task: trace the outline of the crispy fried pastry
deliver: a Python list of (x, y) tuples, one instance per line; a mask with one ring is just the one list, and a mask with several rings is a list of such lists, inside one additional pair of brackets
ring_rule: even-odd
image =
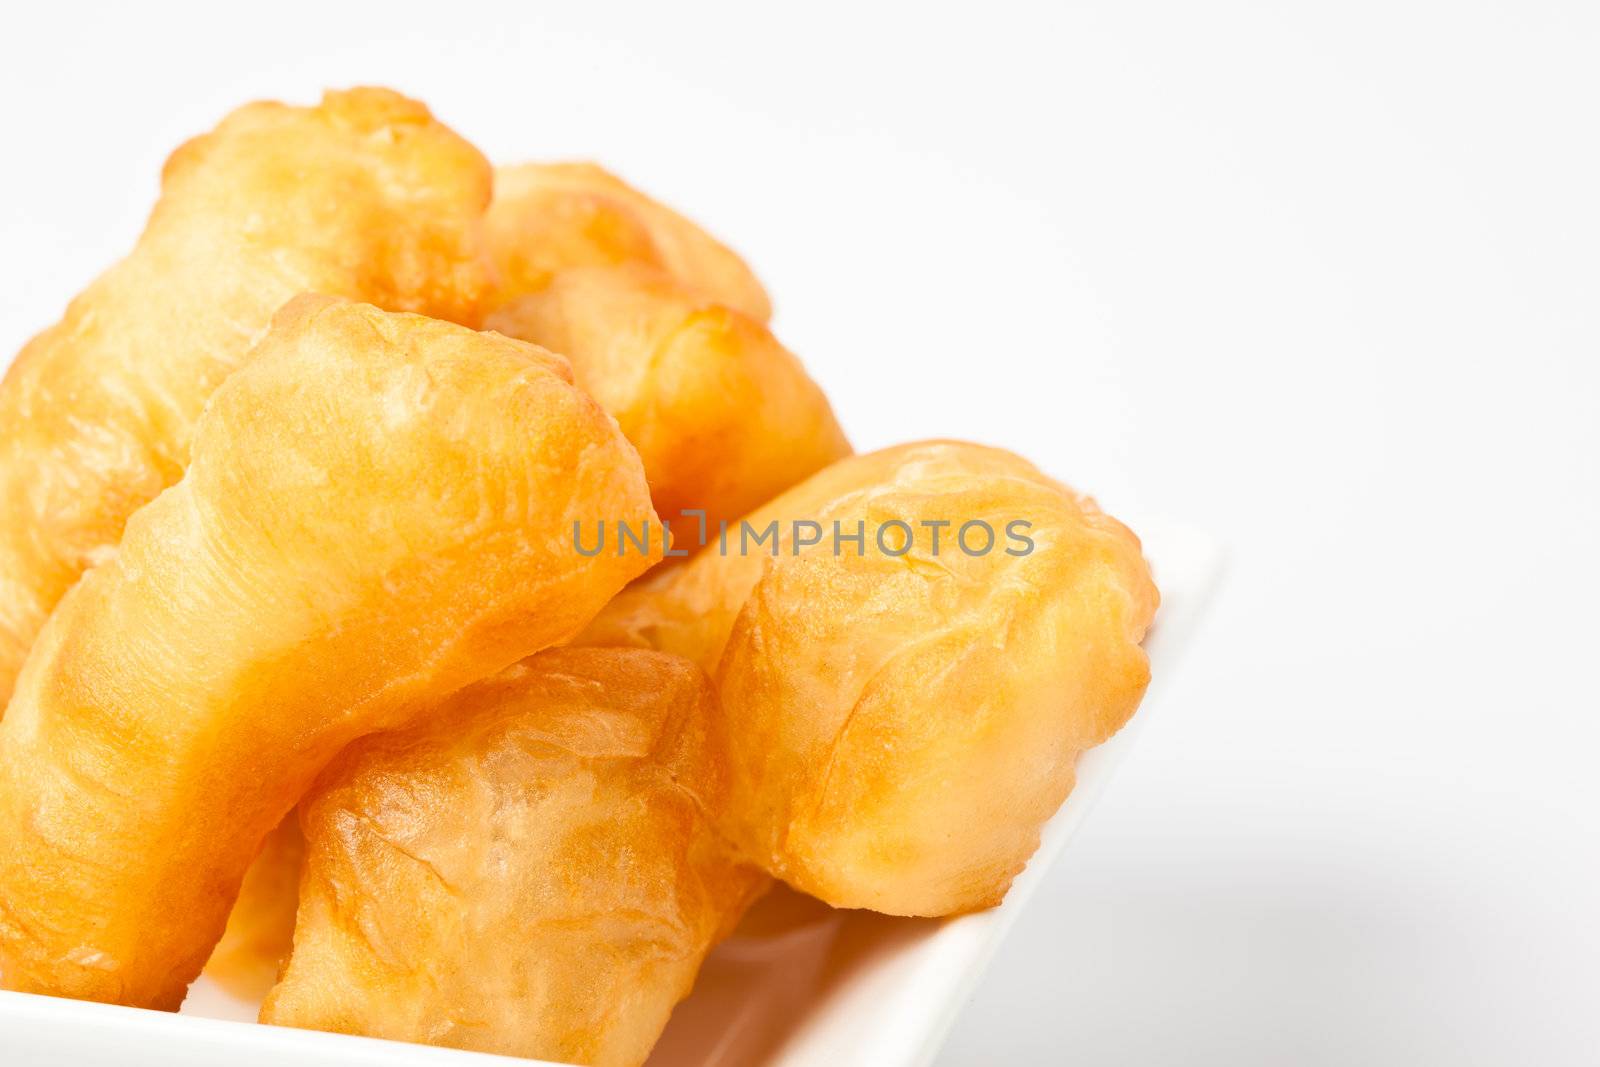
[(174, 1009), (218, 938), (251, 857), (325, 764), (351, 740), (399, 725), (454, 691), (576, 633), (607, 599), (653, 560), (637, 554), (584, 557), (571, 550), (572, 523), (595, 513), (653, 522), (642, 466), (610, 418), (571, 382), (565, 360), (523, 343), (424, 318), (313, 296), (288, 304), (245, 366), (215, 392), (195, 428), (192, 461), (183, 479), (131, 518), (115, 558), (89, 572), (59, 603), (29, 657), (0, 733), (0, 976), (7, 988)]
[(232, 113), (213, 132), (179, 147), (163, 169), (162, 195), (134, 251), (73, 300), (63, 319), (26, 345), (0, 385), (0, 705), (4, 706), (24, 657), (53, 606), (84, 570), (112, 555), (129, 514), (179, 478), (187, 461), (193, 424), (209, 394), (239, 365), (278, 307), (298, 292), (314, 291), (476, 324), (490, 278), (480, 230), (492, 180), (489, 166), (477, 151), (435, 120), (422, 105), (383, 89), (330, 93), (313, 109), (258, 102)]
[(495, 170), (495, 193), (488, 217), (488, 239), (501, 282), (502, 302), (542, 289), (558, 273), (577, 267), (631, 264), (657, 268), (710, 298), (764, 323), (772, 313), (767, 293), (745, 263), (732, 251), (678, 213), (658, 203), (600, 167), (589, 163), (552, 163), (500, 167)]
[(661, 572), (616, 598), (579, 642), (650, 646), (687, 655), (714, 672), (721, 702), (715, 728), (729, 757), (731, 832), (746, 852), (789, 883), (832, 904), (906, 915), (943, 915), (995, 905), (1038, 845), (1040, 828), (1072, 789), (1076, 754), (1109, 738), (1135, 711), (1149, 678), (1141, 641), (1159, 600), (1136, 538), (1122, 525), (1013, 454), (968, 444), (932, 441), (843, 460), (760, 509), (746, 520), (755, 536), (776, 522), (773, 539), (752, 548), (741, 527), (682, 566)]
[(317, 782), (301, 813), (309, 851), (292, 956), (262, 1011), (261, 1021), (606, 1067), (642, 1064), (709, 947), (728, 932), (768, 879), (735, 859), (710, 818), (723, 802), (721, 760), (709, 746), (705, 728), (713, 695), (701, 670), (682, 658), (636, 649), (559, 649), (540, 654), (454, 696), (408, 730), (365, 738), (341, 756)]
[(616, 419), (643, 459), (657, 510), (673, 526), (680, 545), (694, 543), (699, 519), (682, 515), (687, 508), (703, 510), (712, 529), (722, 520), (734, 520), (851, 451), (824, 394), (796, 360), (759, 321), (714, 301), (662, 273), (645, 269), (590, 267), (560, 272), (543, 289), (514, 301), (487, 319), (486, 327), (544, 346), (571, 359), (577, 380)]
[[(578, 382), (618, 420), (625, 435), (641, 451), (657, 511), (674, 526), (676, 544), (694, 548), (701, 521), (684, 510), (703, 509), (708, 530), (736, 518), (851, 451), (826, 399), (796, 358), (762, 325), (769, 309), (764, 291), (739, 258), (686, 220), (591, 164), (554, 164), (501, 168), (489, 220), (490, 244), (505, 281), (500, 295), (515, 298), (490, 317), (485, 326), (559, 352), (572, 361)], [(253, 870), (229, 927), (253, 932), (251, 939), (226, 938), (206, 970), (231, 989), (245, 989), (237, 974), (272, 974), (281, 948), (257, 924), (264, 917), (292, 913), (293, 899), (273, 902), (262, 895), (283, 881)], [(716, 300), (750, 309), (755, 318)]]

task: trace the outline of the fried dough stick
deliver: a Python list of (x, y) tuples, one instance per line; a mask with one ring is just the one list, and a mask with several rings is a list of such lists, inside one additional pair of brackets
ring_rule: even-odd
[(1149, 680), (1148, 660), (1139, 646), (1159, 599), (1135, 535), (1098, 508), (1011, 453), (952, 441), (901, 446), (839, 462), (748, 516), (753, 538), (777, 522), (775, 538), (756, 548), (735, 529), (725, 552), (715, 543), (680, 567), (660, 573), (620, 595), (585, 632), (579, 643), (654, 647), (688, 656), (714, 672), (720, 699), (714, 729), (730, 758), (730, 830), (745, 852), (790, 884), (831, 904), (905, 915), (944, 915), (996, 905), (1037, 847), (1041, 827), (1072, 789), (1077, 753), (1109, 738), (1134, 713)]
[(572, 523), (595, 513), (653, 522), (641, 465), (610, 419), (570, 381), (564, 360), (522, 343), (433, 320), (306, 296), (282, 311), (248, 364), (218, 389), (196, 427), (192, 462), (182, 481), (132, 518), (115, 559), (92, 571), (60, 602), (30, 656), (0, 735), (0, 973), (6, 988), (174, 1009), (216, 941), (256, 848), (338, 750), (365, 733), (400, 725), (453, 691), (573, 634), (650, 559), (637, 554), (584, 557), (572, 550)]
[(424, 106), (384, 89), (329, 92), (317, 108), (258, 103), (237, 110), (213, 131), (178, 148), (162, 172), (162, 194), (135, 249), (74, 299), (62, 320), (27, 343), (0, 385), (0, 661), (0, 709), (6, 703), (23, 660), (53, 606), (84, 570), (113, 554), (129, 514), (179, 478), (186, 464), (193, 424), (208, 396), (241, 362), (276, 310), (295, 294), (314, 291), (476, 324), (490, 279), (480, 231), (492, 184), (490, 167), (475, 149), (432, 118)]
[(631, 265), (655, 268), (708, 297), (765, 324), (771, 314), (770, 300), (758, 279), (737, 255), (684, 216), (654, 200), (595, 164), (571, 162), (496, 167), (494, 197), (488, 216), (488, 240), (500, 281), (500, 302), (543, 289), (556, 274), (578, 267)]
[[(739, 516), (851, 451), (825, 397), (800, 364), (763, 325), (770, 306), (760, 284), (737, 256), (689, 221), (592, 164), (533, 164), (499, 168), (486, 230), (502, 280), (500, 297), (509, 301), (487, 320), (486, 327), (554, 350), (571, 359), (578, 383), (599, 401), (641, 452), (657, 512), (673, 526), (678, 547), (694, 549), (702, 521), (685, 510), (703, 509), (708, 530)], [(288, 950), (298, 858), (269, 848), (251, 870), (225, 937), (205, 972), (231, 991), (254, 999)]]
[(489, 316), (485, 326), (559, 352), (572, 361), (577, 381), (616, 419), (644, 461), (657, 511), (673, 526), (679, 546), (697, 547), (699, 517), (683, 514), (698, 509), (712, 530), (723, 520), (734, 520), (852, 451), (825, 396), (800, 363), (760, 321), (710, 299), (665, 274), (644, 269), (590, 267), (557, 273), (543, 289), (514, 301)]
[(549, 650), (458, 694), (411, 728), (358, 741), (319, 779), (301, 812), (308, 852), (293, 951), (283, 977), (263, 1007), (261, 1021), (605, 1067), (642, 1064), (675, 1003), (688, 992), (703, 957), (769, 880), (736, 860), (710, 820), (722, 803), (722, 768), (704, 733), (713, 694), (702, 672), (682, 658), (634, 649)]

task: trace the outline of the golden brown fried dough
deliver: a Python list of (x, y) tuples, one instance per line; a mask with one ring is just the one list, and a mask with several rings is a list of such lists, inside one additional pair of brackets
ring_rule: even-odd
[(292, 813), (269, 834), (247, 872), (220, 939), (205, 966), (203, 973), (240, 1000), (257, 1002), (270, 990), (290, 952), (295, 921), (299, 874), (305, 846), (296, 816)]
[[(800, 364), (759, 321), (713, 300), (707, 292), (767, 311), (766, 296), (743, 262), (685, 219), (654, 203), (597, 167), (575, 163), (501, 169), (490, 221), (493, 249), (508, 281), (503, 293), (525, 293), (491, 316), (485, 326), (569, 356), (578, 380), (620, 424), (625, 435), (641, 451), (657, 511), (674, 526), (678, 545), (693, 548), (700, 523), (684, 509), (704, 509), (708, 528), (736, 518), (851, 451), (825, 397)], [(207, 970), (230, 988), (243, 989), (235, 972), (272, 973), (280, 948), (256, 926), (259, 918), (293, 912), (293, 899), (270, 902), (262, 894), (283, 880), (252, 872), (229, 928), (255, 931), (252, 940), (225, 939)]]
[(655, 201), (598, 166), (587, 163), (553, 163), (500, 167), (495, 170), (495, 194), (488, 218), (489, 243), (501, 281), (502, 302), (544, 288), (555, 274), (577, 267), (633, 264), (657, 268), (710, 298), (764, 323), (772, 314), (768, 296), (758, 280), (738, 256), (685, 217)]
[(723, 801), (720, 760), (708, 746), (705, 727), (713, 697), (702, 671), (681, 658), (634, 649), (563, 649), (546, 652), (462, 692), (405, 731), (366, 738), (350, 749), (319, 779), (301, 812), (309, 854), (291, 961), (263, 1008), (261, 1021), (606, 1067), (642, 1064), (675, 1003), (687, 993), (702, 959), (768, 880), (736, 860), (710, 820)]
[(760, 322), (705, 297), (659, 272), (633, 268), (581, 268), (558, 273), (543, 290), (518, 299), (489, 317), (485, 326), (557, 351), (571, 360), (577, 380), (615, 419), (642, 456), (658, 513), (674, 526), (678, 544), (695, 547), (698, 521), (681, 515), (685, 509), (705, 510), (710, 528), (737, 518), (851, 451), (825, 396), (799, 363)]
[(490, 278), (480, 230), (492, 182), (488, 162), (417, 103), (383, 89), (330, 92), (316, 108), (257, 102), (233, 113), (212, 132), (180, 147), (164, 167), (162, 195), (136, 248), (73, 301), (62, 320), (27, 344), (0, 384), (0, 706), (4, 706), (24, 657), (52, 607), (85, 569), (113, 554), (129, 514), (179, 478), (187, 461), (193, 424), (208, 396), (241, 362), (276, 310), (294, 294), (315, 291), (476, 324)]
[[(721, 702), (716, 728), (730, 757), (732, 831), (745, 850), (790, 884), (831, 904), (905, 915), (942, 915), (995, 905), (1038, 845), (1040, 828), (1071, 790), (1077, 753), (1109, 738), (1134, 712), (1148, 682), (1148, 661), (1139, 645), (1159, 601), (1135, 536), (1119, 523), (1013, 454), (968, 444), (930, 441), (844, 460), (768, 504), (746, 520), (758, 534), (777, 521), (775, 540), (741, 555), (737, 529), (724, 556), (717, 545), (620, 595), (579, 640), (586, 644), (640, 644), (688, 655), (715, 672)], [(989, 552), (971, 555), (962, 548), (962, 525), (986, 521), (994, 536)], [(835, 555), (834, 524), (847, 536), (863, 531), (863, 551), (847, 540)], [(971, 527), (964, 543), (975, 551), (986, 542), (980, 527)], [(941, 523), (939, 551), (932, 550), (932, 523)], [(796, 544), (817, 535), (822, 541), (795, 554)], [(818, 523), (795, 532), (795, 519)]]
[(457, 689), (577, 632), (610, 596), (652, 561), (637, 554), (583, 557), (571, 550), (572, 523), (595, 513), (653, 522), (642, 467), (611, 419), (571, 383), (565, 360), (523, 343), (425, 318), (312, 296), (291, 301), (245, 366), (216, 391), (195, 428), (192, 463), (181, 481), (132, 517), (115, 558), (89, 572), (63, 599), (31, 652), (0, 734), (0, 974), (7, 988), (174, 1009), (218, 938), (251, 857), (321, 769), (344, 745), (369, 732), (397, 726)]

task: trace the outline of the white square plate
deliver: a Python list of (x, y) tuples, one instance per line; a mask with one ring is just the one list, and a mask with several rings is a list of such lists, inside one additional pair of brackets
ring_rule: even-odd
[[(1005, 933), (1092, 807), (1148, 719), (1170, 698), (1173, 670), (1220, 575), (1221, 555), (1213, 540), (1192, 530), (1147, 523), (1143, 542), (1162, 592), (1162, 607), (1146, 643), (1154, 678), (1140, 711), (1114, 739), (1080, 757), (1076, 789), (1046, 828), (1040, 848), (998, 909), (946, 920), (907, 920), (866, 913), (798, 911), (805, 918), (764, 937), (734, 936), (709, 957), (692, 995), (679, 1006), (648, 1067), (923, 1067), (932, 1061), (955, 1017)], [(201, 979), (179, 1015), (0, 991), (0, 1063), (8, 1067), (109, 1064), (125, 1067), (277, 1067), (440, 1067), (534, 1062), (408, 1044), (256, 1025), (255, 1006), (236, 1001)]]

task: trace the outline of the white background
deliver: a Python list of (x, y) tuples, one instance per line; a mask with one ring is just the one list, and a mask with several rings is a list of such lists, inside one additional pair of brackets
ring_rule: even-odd
[(954, 1033), (942, 1063), (1592, 1063), (1600, 1048), (1599, 791), (1594, 784), (1600, 456), (1600, 20), (1594, 3), (1113, 3), (864, 10), (860, 5), (704, 8), (329, 3), (40, 5), (8, 9), (0, 35), (0, 350), (11, 352), (136, 237), (169, 148), (251, 97), (311, 100), (322, 86), (381, 81), (413, 93), (498, 160), (592, 155), (699, 218), (746, 253), (776, 294), (779, 332), (825, 385), (859, 448), (942, 434), (1008, 445), (1098, 496), (1125, 519), (1172, 516), (1212, 529), (1231, 548), (1231, 574), (1169, 715), (1158, 721), (1007, 947)]

